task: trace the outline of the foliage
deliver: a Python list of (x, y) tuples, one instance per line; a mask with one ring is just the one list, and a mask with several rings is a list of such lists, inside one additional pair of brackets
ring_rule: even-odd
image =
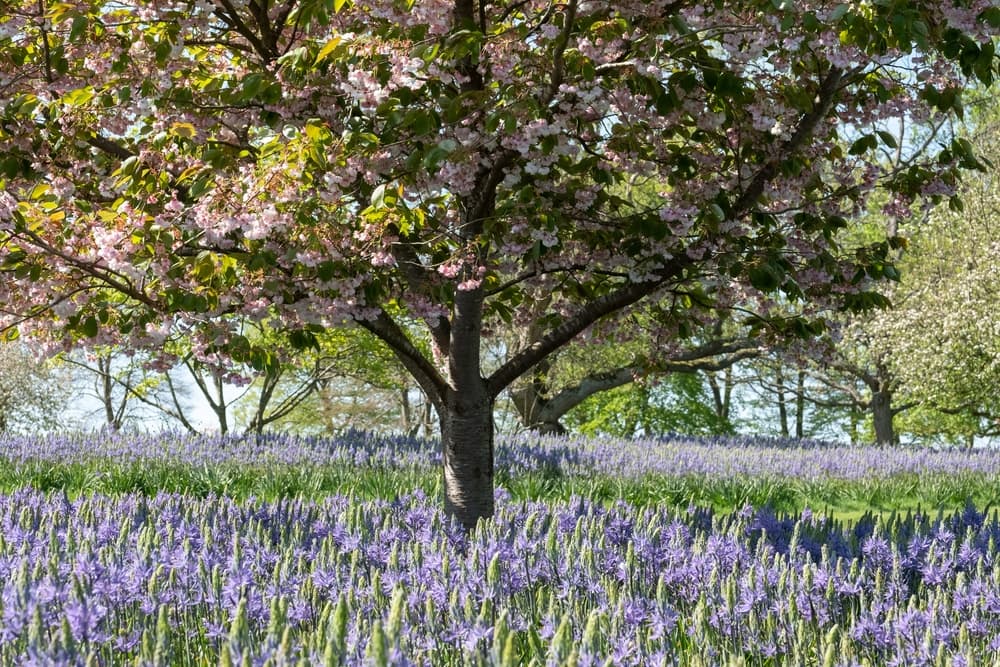
[(570, 428), (585, 435), (603, 434), (617, 437), (654, 436), (671, 433), (698, 435), (729, 433), (733, 431), (733, 425), (720, 420), (711, 406), (712, 399), (700, 373), (673, 373), (661, 378), (654, 378), (590, 397), (566, 416), (565, 421)]
[[(462, 14), (464, 3), (434, 2), (410, 12), (392, 4), (286, 3), (266, 17), (243, 10), (178, 2), (133, 9), (86, 3), (13, 6), (4, 22), (2, 52), (5, 69), (4, 249), (8, 271), (36, 291), (10, 286), (7, 302), (54, 324), (54, 332), (89, 339), (125, 336), (134, 344), (157, 345), (166, 325), (198, 327), (196, 355), (207, 358), (222, 351), (262, 369), (273, 359), (217, 316), (233, 312), (283, 316), (297, 345), (313, 346), (315, 328), (349, 315), (369, 322), (393, 301), (413, 316), (445, 315), (462, 292), (490, 297), (487, 311), (510, 314), (524, 294), (521, 283), (556, 289), (558, 313), (575, 291), (588, 300), (622, 287), (603, 267), (631, 266), (635, 284), (708, 267), (758, 289), (809, 295), (823, 284), (852, 285), (826, 237), (856, 196), (866, 157), (886, 137), (865, 133), (846, 156), (835, 140), (838, 126), (860, 127), (904, 104), (913, 114), (961, 109), (958, 74), (992, 80), (991, 8), (954, 3), (927, 12), (920, 4), (736, 3), (694, 8), (618, 7), (571, 3), (555, 14), (531, 4), (489, 5), (482, 26)], [(648, 167), (670, 187), (649, 215), (630, 215), (611, 239), (598, 214), (612, 215), (620, 203), (605, 196), (602, 180), (625, 181)], [(900, 197), (914, 196), (931, 184), (953, 183), (955, 168), (976, 163), (966, 142), (956, 140), (936, 159), (894, 176), (889, 183)], [(910, 81), (884, 54), (942, 50)], [(491, 201), (489, 215), (466, 230), (460, 215), (475, 201)], [(796, 259), (775, 252), (803, 244), (815, 250)], [(497, 292), (495, 288), (526, 268), (534, 274)], [(770, 214), (767, 202), (796, 211), (796, 216)], [(885, 252), (874, 249), (864, 256), (882, 267)], [(585, 256), (590, 272), (570, 268)], [(519, 260), (507, 268), (498, 254)]]
[[(900, 379), (908, 398), (934, 410), (957, 413), (948, 430), (957, 435), (997, 432), (996, 420), (1000, 413), (997, 388), (1000, 384), (1000, 320), (997, 315), (1000, 293), (997, 278), (1000, 273), (1000, 208), (1000, 173), (993, 169), (988, 174), (969, 179), (962, 187), (963, 206), (960, 210), (935, 209), (913, 235), (905, 259), (905, 280), (892, 296), (897, 304), (892, 313), (878, 319), (877, 326), (894, 374)], [(1000, 123), (996, 113), (981, 119), (973, 142), (984, 155), (1000, 155)]]
[(56, 427), (69, 428), (73, 426), (68, 417), (66, 408), (70, 398), (68, 388), (68, 373), (57, 365), (36, 359), (27, 347), (17, 342), (0, 343), (0, 432), (39, 432)]

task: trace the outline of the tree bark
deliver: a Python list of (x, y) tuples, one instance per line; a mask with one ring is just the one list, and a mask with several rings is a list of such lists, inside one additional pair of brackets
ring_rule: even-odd
[(467, 388), (463, 391), (448, 391), (440, 417), (442, 449), (444, 463), (445, 511), (459, 521), (468, 529), (474, 528), (479, 519), (492, 517), (494, 510), (494, 451), (493, 400), (486, 390), (485, 383), (480, 382), (478, 387)]
[(516, 390), (511, 392), (511, 399), (520, 417), (522, 426), (534, 432), (545, 435), (564, 435), (567, 431), (560, 421), (562, 413), (558, 414), (549, 409), (550, 401), (544, 396), (539, 384), (533, 381)]
[(408, 388), (404, 386), (399, 392), (399, 396), (401, 412), (401, 431), (411, 437), (414, 435), (415, 430), (413, 425), (412, 408), (408, 392)]
[(795, 429), (795, 437), (799, 439), (804, 438), (804, 424), (805, 402), (805, 384), (806, 374), (804, 369), (800, 368), (797, 375), (796, 406)]
[(888, 445), (895, 444), (895, 436), (893, 422), (893, 413), (891, 403), (892, 396), (890, 392), (882, 390), (873, 392), (871, 403), (871, 408), (875, 433), (876, 444), (883, 445)]
[(106, 426), (114, 431), (120, 430), (120, 425), (115, 417), (115, 411), (113, 403), (113, 380), (111, 374), (111, 360), (110, 356), (104, 357), (100, 355), (97, 359), (97, 364), (101, 385), (100, 390), (105, 413), (106, 422)]
[(776, 368), (775, 375), (777, 402), (781, 436), (785, 438), (789, 438), (789, 428), (787, 404), (784, 383), (784, 375), (780, 365)]

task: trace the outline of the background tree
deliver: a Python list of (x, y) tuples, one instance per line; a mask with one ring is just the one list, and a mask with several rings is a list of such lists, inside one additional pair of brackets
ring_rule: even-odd
[(158, 365), (155, 357), (111, 346), (84, 349), (61, 355), (60, 359), (67, 367), (73, 385), (84, 402), (92, 399), (98, 406), (88, 417), (98, 416), (104, 428), (117, 431), (127, 426), (154, 420), (166, 426), (170, 421), (178, 420), (174, 410), (190, 410), (187, 388), (176, 386), (162, 368), (153, 368)]
[[(897, 415), (913, 407), (913, 403), (901, 398), (899, 380), (887, 369), (885, 352), (872, 337), (869, 322), (843, 318), (831, 324), (832, 335), (813, 347), (791, 346), (781, 350), (758, 369), (753, 381), (760, 391), (771, 397), (776, 407), (781, 435), (801, 437), (808, 435), (845, 433), (852, 442), (869, 441), (884, 445), (898, 444), (899, 440), (895, 422)], [(794, 433), (790, 427), (790, 414), (795, 418)], [(808, 412), (811, 425), (806, 427)]]
[[(243, 320), (273, 321), (295, 347), (315, 347), (318, 330), (353, 320), (387, 344), (436, 408), (443, 442), (445, 509), (469, 526), (493, 511), (493, 405), (502, 390), (594, 325), (608, 326), (633, 307), (716, 281), (707, 297), (718, 305), (759, 301), (764, 322), (769, 294), (814, 305), (787, 327), (803, 335), (819, 331), (813, 317), (836, 303), (856, 310), (883, 303), (866, 279), (886, 264), (888, 244), (843, 249), (835, 235), (878, 183), (904, 201), (929, 195), (976, 162), (970, 146), (959, 142), (897, 174), (873, 169), (881, 124), (894, 116), (958, 111), (967, 76), (990, 82), (996, 65), (992, 39), (1000, 14), (990, 3), (960, 1), (853, 4), (823, 1), (729, 0), (711, 4), (683, 2), (402, 1), (166, 2), (133, 6), (82, 1), (51, 4), (34, 0), (10, 4), (0, 32), (0, 83), (6, 103), (0, 116), (0, 261), (9, 278), (0, 288), (6, 324), (65, 348), (79, 342), (156, 347), (170, 328), (189, 329), (194, 361), (211, 365), (229, 359), (263, 372), (281, 356), (250, 341), (241, 330)], [(530, 314), (526, 299), (540, 292), (552, 295), (536, 337), (486, 374), (481, 355), (488, 332)], [(639, 179), (669, 188), (641, 211), (604, 186)], [(424, 325), (433, 351), (426, 355), (406, 333), (413, 322)], [(685, 314), (679, 313), (666, 332), (683, 330)]]
[(58, 427), (69, 428), (73, 426), (68, 417), (67, 406), (70, 398), (69, 373), (57, 364), (36, 359), (28, 348), (19, 341), (0, 342), (0, 433), (35, 433)]
[(710, 390), (702, 374), (694, 371), (679, 371), (655, 376), (626, 384), (616, 389), (593, 394), (565, 415), (565, 422), (571, 430), (588, 435), (608, 435), (618, 437), (648, 437), (674, 433), (697, 435), (716, 435), (736, 432), (732, 422), (720, 420), (713, 404)]
[(435, 429), (431, 415), (432, 409), (406, 371), (380, 341), (361, 328), (328, 330), (317, 337), (318, 349), (304, 350), (283, 364), (278, 371), (257, 379), (245, 398), (236, 407), (236, 417), (252, 432), (266, 427), (301, 433), (334, 435), (350, 429), (403, 432), (408, 435), (430, 437)]
[[(872, 329), (878, 332), (880, 345), (887, 351), (887, 363), (904, 388), (907, 398), (928, 409), (953, 418), (939, 418), (940, 431), (964, 438), (1000, 432), (1000, 319), (997, 306), (1000, 299), (1000, 177), (995, 167), (983, 174), (968, 179), (961, 189), (962, 206), (936, 208), (912, 236), (904, 262), (904, 281), (892, 295), (897, 307), (878, 318)], [(978, 118), (971, 140), (984, 156), (1000, 156), (1000, 114), (993, 104)]]

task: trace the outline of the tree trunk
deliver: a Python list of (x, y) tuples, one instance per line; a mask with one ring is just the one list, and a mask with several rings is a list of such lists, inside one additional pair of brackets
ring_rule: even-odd
[(218, 399), (218, 403), (211, 406), (216, 415), (219, 426), (220, 435), (227, 435), (229, 431), (227, 415), (227, 407), (224, 396), (224, 384), (221, 375), (215, 372), (213, 379)]
[(404, 386), (399, 392), (401, 427), (402, 432), (411, 437), (415, 436), (415, 429), (413, 423), (412, 406), (409, 397), (409, 388)]
[(775, 377), (780, 429), (781, 436), (785, 438), (789, 438), (789, 426), (787, 405), (786, 394), (784, 388), (784, 375), (782, 370), (779, 365), (775, 372)]
[(567, 431), (560, 421), (561, 414), (556, 414), (552, 411), (546, 409), (549, 402), (543, 395), (537, 382), (532, 382), (510, 393), (513, 403), (520, 417), (522, 426), (536, 433), (544, 435), (564, 435)]
[(111, 373), (111, 362), (110, 357), (98, 357), (97, 362), (100, 375), (101, 387), (101, 393), (105, 414), (107, 427), (115, 431), (121, 430), (115, 418), (115, 412), (113, 404), (113, 383)]
[(883, 445), (890, 445), (895, 443), (895, 438), (893, 422), (892, 399), (891, 392), (885, 391), (877, 391), (872, 394), (871, 406), (875, 435), (876, 444)]
[(804, 424), (805, 402), (805, 383), (806, 375), (804, 370), (800, 369), (797, 376), (796, 407), (795, 432), (795, 436), (800, 439), (804, 438)]
[(441, 409), (440, 422), (445, 484), (445, 511), (456, 518), (468, 529), (474, 528), (479, 519), (492, 517), (494, 510), (494, 447), (493, 402), (483, 383), (476, 390), (459, 392), (450, 390)]
[(723, 384), (718, 383), (718, 372), (707, 372), (706, 375), (713, 397), (713, 402), (715, 414), (718, 420), (724, 424), (729, 424), (729, 420), (731, 407), (731, 397), (734, 381), (731, 367), (726, 367), (723, 374)]

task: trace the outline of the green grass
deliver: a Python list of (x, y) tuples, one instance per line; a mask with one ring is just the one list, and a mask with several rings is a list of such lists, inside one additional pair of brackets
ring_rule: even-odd
[[(810, 481), (787, 478), (744, 478), (722, 479), (656, 476), (634, 479), (605, 476), (564, 476), (553, 470), (515, 475), (499, 470), (496, 484), (510, 492), (514, 499), (563, 500), (577, 496), (607, 503), (623, 500), (638, 506), (708, 506), (721, 510), (768, 505), (779, 511), (796, 512), (807, 506), (816, 511), (828, 511), (841, 518), (856, 517), (869, 510), (885, 512), (918, 508), (946, 511), (963, 507), (969, 500), (979, 507), (991, 506), (1000, 499), (1000, 480), (983, 474), (935, 475), (907, 475), (851, 481), (839, 479)], [(241, 498), (256, 497), (269, 500), (295, 496), (315, 499), (329, 494), (346, 494), (365, 499), (382, 498), (391, 499), (419, 489), (431, 496), (442, 494), (441, 473), (427, 468), (359, 468), (340, 465), (318, 466), (242, 466), (231, 464), (204, 466), (152, 462), (124, 464), (108, 461), (63, 464), (44, 461), (17, 464), (0, 461), (0, 492), (10, 492), (27, 486), (44, 491), (62, 491), (71, 496), (95, 492), (111, 494), (173, 492), (196, 496), (225, 495)]]

